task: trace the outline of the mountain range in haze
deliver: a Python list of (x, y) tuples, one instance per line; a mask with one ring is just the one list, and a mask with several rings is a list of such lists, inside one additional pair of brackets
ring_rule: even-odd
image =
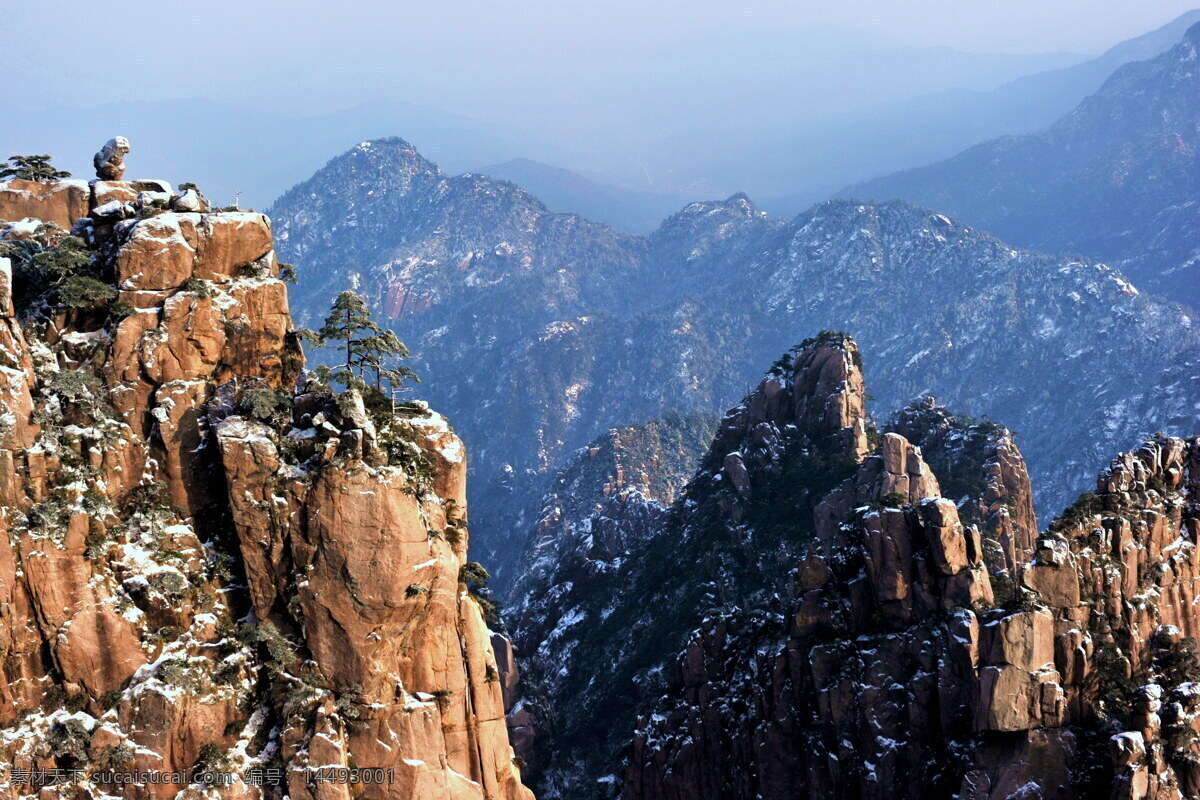
[(1040, 503), (1052, 507), (1078, 491), (1107, 450), (1155, 430), (1177, 430), (1193, 425), (1200, 328), (1188, 309), (1142, 294), (1117, 271), (1082, 259), (1049, 257), (1013, 248), (935, 212), (898, 202), (869, 206), (844, 201), (822, 204), (790, 221), (772, 219), (741, 195), (723, 202), (690, 204), (649, 236), (632, 236), (575, 216), (554, 213), (518, 187), (476, 175), (447, 176), (400, 139), (361, 144), (285, 195), (271, 210), (280, 251), (304, 276), (293, 296), (293, 312), (308, 325), (318, 324), (335, 291), (357, 285), (415, 352), (418, 372), (429, 381), (420, 393), (450, 413), (473, 453), (472, 499), (477, 541), (504, 582), (542, 505), (541, 496), (563, 459), (611, 425), (643, 421), (673, 410), (716, 413), (742, 395), (756, 367), (813, 329), (853, 329), (879, 382), (877, 408), (896, 410), (916, 395), (929, 391), (969, 414), (992, 413), (1016, 426), (1041, 488)]
[[(997, 136), (1030, 133), (1047, 127), (1101, 87), (1114, 71), (1127, 63), (1151, 59), (1175, 46), (1189, 27), (1200, 20), (1200, 10), (1185, 14), (1161, 28), (1117, 45), (1097, 57), (1056, 69), (1024, 76), (987, 90), (956, 88), (882, 102), (852, 111), (814, 117), (787, 137), (776, 130), (753, 141), (733, 135), (716, 151), (701, 142), (687, 140), (696, 132), (686, 132), (661, 144), (659, 154), (643, 156), (649, 161), (674, 160), (671, 170), (684, 174), (691, 170), (701, 193), (720, 194), (746, 190), (769, 212), (790, 216), (856, 182), (952, 156), (959, 151)], [(478, 169), (483, 173), (514, 181), (541, 198), (555, 211), (571, 211), (635, 232), (649, 232), (672, 198), (687, 198), (687, 191), (649, 193), (522, 159), (515, 165)]]
[(605, 100), (596, 99), (584, 129), (567, 135), (544, 119), (534, 126), (531, 116), (491, 117), (481, 106), (466, 113), (445, 112), (428, 104), (375, 100), (335, 111), (275, 112), (268, 103), (191, 99), (110, 103), (88, 108), (30, 106), (10, 115), (4, 138), (14, 152), (50, 151), (71, 172), (87, 175), (90, 150), (118, 130), (133, 142), (135, 156), (148, 174), (188, 174), (221, 203), (231, 203), (240, 191), (242, 207), (263, 207), (329, 157), (359, 141), (402, 133), (450, 172), (473, 170), (519, 182), (557, 211), (571, 211), (636, 232), (646, 232), (686, 200), (748, 191), (774, 213), (792, 214), (850, 183), (951, 155), (959, 149), (997, 135), (1035, 130), (1071, 108), (1125, 61), (1153, 56), (1173, 45), (1194, 13), (1126, 43), (1093, 60), (1061, 54), (1020, 57), (964, 54), (944, 48), (904, 48), (882, 37), (845, 30), (788, 31), (734, 30), (714, 61), (715, 42), (701, 38), (671, 45), (658, 62), (631, 61), (622, 80), (631, 85), (661, 85), (661, 98), (626, 95), (622, 101), (644, 109), (603, 112)]
[(1094, 94), (1044, 132), (988, 141), (945, 161), (851, 187), (843, 195), (861, 198), (903, 197), (935, 207), (1021, 246), (1056, 252), (1080, 252), (1118, 266), (1141, 287), (1193, 305), (1200, 304), (1200, 130), (1200, 26), (1191, 26), (1179, 44), (1157, 58), (1124, 65)]
[(753, 160), (736, 153), (714, 173), (759, 187), (753, 191), (765, 208), (780, 214), (794, 214), (852, 182), (946, 158), (967, 147), (997, 136), (1034, 132), (1051, 124), (1097, 90), (1122, 64), (1154, 58), (1177, 44), (1186, 30), (1200, 20), (1199, 10), (1187, 13), (1161, 28), (1116, 45), (1098, 57), (1062, 68), (1020, 77), (988, 91), (957, 89), (933, 92), (920, 97), (889, 102), (858, 112), (815, 120), (793, 135), (759, 147)]

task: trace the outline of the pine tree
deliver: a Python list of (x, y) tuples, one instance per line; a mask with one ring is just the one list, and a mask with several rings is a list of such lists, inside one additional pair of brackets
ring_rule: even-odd
[(374, 389), (381, 391), (384, 380), (392, 386), (400, 387), (407, 379), (417, 380), (415, 373), (408, 367), (399, 363), (400, 359), (408, 358), (409, 354), (407, 347), (401, 342), (393, 331), (384, 330), (363, 340), (362, 351), (363, 362), (366, 368), (374, 373)]
[(51, 163), (51, 156), (47, 154), (22, 156), (18, 155), (9, 156), (9, 165), (0, 169), (0, 179), (13, 178), (42, 182), (70, 177), (72, 173), (56, 169)]
[(342, 342), (340, 346), (344, 353), (344, 362), (332, 370), (331, 377), (348, 386), (361, 383), (355, 371), (359, 364), (359, 340), (377, 334), (380, 328), (371, 320), (370, 313), (362, 297), (352, 291), (343, 291), (335, 299), (321, 329), (317, 333), (318, 341), (322, 344), (333, 342)]
[(363, 298), (352, 291), (342, 291), (334, 301), (321, 329), (312, 337), (320, 346), (336, 342), (341, 355), (341, 363), (330, 370), (325, 370), (323, 377), (361, 389), (367, 387), (367, 377), (373, 377), (374, 390), (382, 392), (384, 382), (398, 388), (408, 379), (417, 380), (414, 371), (398, 362), (409, 355), (408, 349), (392, 331), (383, 329), (374, 322)]

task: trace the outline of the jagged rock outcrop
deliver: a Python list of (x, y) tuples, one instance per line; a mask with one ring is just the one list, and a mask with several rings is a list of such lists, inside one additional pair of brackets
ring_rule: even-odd
[[(1039, 534), (1028, 473), (1011, 431), (995, 423), (954, 416), (927, 397), (902, 410), (878, 433), (866, 415), (864, 379), (856, 345), (843, 334), (822, 333), (779, 360), (744, 401), (725, 415), (694, 477), (671, 505), (631, 527), (608, 505), (536, 540), (575, 570), (523, 581), (514, 627), (517, 644), (529, 653), (524, 714), (510, 721), (524, 741), (533, 733), (537, 787), (549, 797), (702, 798), (1078, 798), (1104, 796), (1166, 800), (1194, 796), (1199, 667), (1193, 635), (1197, 521), (1193, 487), (1200, 441), (1161, 438), (1113, 462), (1094, 497), (1087, 496)], [(602, 556), (606, 522), (634, 531), (616, 559)]]
[[(670, 690), (647, 709), (633, 739), (622, 793), (626, 800), (681, 798), (1087, 798), (1104, 796), (1169, 800), (1197, 796), (1197, 683), (1200, 673), (1194, 638), (1200, 618), (1193, 605), (1200, 566), (1200, 519), (1194, 499), (1200, 479), (1200, 439), (1157, 438), (1115, 460), (1098, 480), (1098, 486), (1037, 536), (1024, 465), (1009, 432), (996, 424), (958, 421), (927, 399), (897, 415), (896, 431), (884, 434), (872, 456), (817, 506), (814, 535), (797, 563), (787, 603), (709, 614), (679, 653)], [(942, 496), (952, 486), (957, 502)]]
[[(11, 182), (0, 188), (0, 218), (11, 208), (32, 219), (0, 226), (0, 397), (0, 667), (0, 797), (251, 798), (480, 798), (528, 799), (508, 742), (500, 676), (483, 609), (462, 576), (468, 571), (464, 447), (443, 418), (419, 403), (376, 409), (352, 393), (340, 396), (306, 376), (267, 217), (251, 212), (199, 213), (162, 181), (93, 181), (81, 216), (62, 201), (80, 187), (51, 185), (33, 200)], [(329, 769), (376, 768), (378, 781), (349, 784)], [(207, 788), (196, 782), (203, 771), (234, 774), (233, 783)], [(131, 769), (179, 780), (111, 783)], [(43, 769), (81, 770), (49, 778), (28, 774)], [(254, 783), (253, 770), (266, 773), (265, 787)]]
[[(449, 540), (443, 533), (458, 524), (454, 510), (465, 509), (465, 463), (462, 446), (440, 417), (430, 414), (411, 421), (416, 439), (434, 461), (438, 489), (415, 496), (410, 475), (352, 459), (344, 468), (322, 470), (311, 482), (290, 475), (267, 426), (237, 415), (223, 419), (216, 432), (223, 462), (235, 492), (231, 499), (235, 526), (248, 563), (263, 564), (263, 570), (247, 570), (256, 616), (298, 626), (322, 677), (333, 687), (353, 692), (354, 712), (342, 733), (344, 744), (331, 761), (310, 761), (309, 767), (349, 765), (350, 760), (396, 771), (400, 779), (381, 796), (472, 796), (471, 785), (488, 797), (524, 798), (507, 740), (502, 689), (489, 633), (475, 601), (461, 590), (459, 574), (466, 560), (466, 539)], [(308, 796), (300, 779), (291, 786), (292, 796)], [(328, 440), (341, 448), (342, 437)]]
[[(582, 522), (561, 531), (561, 540), (538, 534), (544, 552), (563, 546), (568, 551), (553, 579), (521, 581), (520, 603), (511, 615), (518, 652), (529, 653), (524, 686), (538, 746), (533, 750), (537, 791), (547, 795), (574, 798), (608, 794), (618, 785), (614, 774), (634, 719), (665, 690), (665, 669), (707, 609), (767, 604), (788, 585), (788, 574), (812, 530), (813, 508), (870, 447), (862, 410), (865, 394), (857, 348), (843, 334), (827, 333), (808, 341), (779, 361), (746, 400), (723, 417), (695, 475), (667, 509), (661, 504), (630, 503), (617, 494)], [(622, 544), (614, 555), (604, 556), (604, 544), (614, 538)], [(524, 728), (531, 720), (512, 720)]]
[(1038, 530), (1031, 494), (1028, 470), (1011, 432), (999, 425), (986, 421), (968, 424), (954, 417), (931, 397), (926, 397), (897, 413), (893, 428), (922, 449), (935, 474), (941, 475), (941, 492), (957, 504), (964, 523), (978, 525), (984, 540), (984, 556), (990, 571), (1011, 576), (1031, 558)]

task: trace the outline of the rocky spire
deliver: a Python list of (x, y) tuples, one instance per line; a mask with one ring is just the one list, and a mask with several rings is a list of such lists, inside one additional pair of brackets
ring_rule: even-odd
[(104, 181), (120, 181), (123, 177), (126, 170), (125, 157), (131, 150), (129, 142), (125, 137), (119, 136), (111, 139), (95, 154), (93, 161), (97, 177)]
[[(820, 533), (798, 565), (789, 616), (782, 627), (768, 618), (736, 613), (709, 618), (693, 635), (678, 659), (675, 684), (635, 733), (624, 790), (626, 800), (711, 797), (788, 798), (1114, 797), (1177, 800), (1200, 791), (1195, 755), (1200, 751), (1200, 667), (1194, 639), (1200, 620), (1192, 602), (1200, 557), (1200, 520), (1191, 499), (1200, 483), (1200, 440), (1160, 438), (1117, 458), (1098, 480), (1098, 493), (1083, 496), (1026, 549), (1028, 484), (1010, 433), (993, 424), (956, 421), (927, 401), (900, 415), (899, 425), (940, 451), (928, 456), (896, 432), (883, 435), (878, 451), (818, 507)], [(939, 464), (944, 482), (978, 487), (957, 504), (941, 496), (938, 480), (924, 479), (928, 460)], [(993, 545), (1009, 534), (1011, 548), (988, 559), (984, 546), (990, 531)], [(998, 517), (991, 505), (1003, 494), (1008, 512)], [(964, 526), (959, 509), (967, 509), (977, 522)]]

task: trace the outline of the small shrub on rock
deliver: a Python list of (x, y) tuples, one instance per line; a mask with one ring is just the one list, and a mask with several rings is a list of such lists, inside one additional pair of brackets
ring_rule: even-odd
[(69, 767), (78, 767), (88, 763), (87, 748), (92, 735), (80, 719), (70, 718), (53, 725), (49, 733), (48, 742), (54, 756)]

